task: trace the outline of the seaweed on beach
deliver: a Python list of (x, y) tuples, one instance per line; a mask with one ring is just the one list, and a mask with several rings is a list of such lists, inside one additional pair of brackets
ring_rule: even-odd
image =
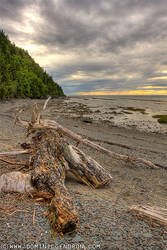
[(156, 118), (158, 118), (158, 122), (162, 124), (167, 124), (167, 115), (155, 115), (151, 117)]
[(146, 114), (145, 109), (141, 108), (129, 107), (125, 108), (125, 110), (127, 110), (137, 112), (141, 112), (142, 114)]

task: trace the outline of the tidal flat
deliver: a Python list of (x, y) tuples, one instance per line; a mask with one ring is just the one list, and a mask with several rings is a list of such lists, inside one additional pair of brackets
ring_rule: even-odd
[[(75, 117), (79, 116), (88, 117), (95, 121), (102, 121), (107, 122), (113, 126), (128, 128), (135, 128), (139, 131), (156, 133), (167, 134), (167, 126), (163, 126), (166, 120), (167, 114), (167, 96), (123, 96), (125, 97), (117, 96), (100, 96), (92, 97), (94, 96), (86, 97), (80, 97), (76, 96), (70, 98), (67, 101), (71, 114), (71, 116)], [(155, 115), (160, 115), (159, 120), (154, 119)]]

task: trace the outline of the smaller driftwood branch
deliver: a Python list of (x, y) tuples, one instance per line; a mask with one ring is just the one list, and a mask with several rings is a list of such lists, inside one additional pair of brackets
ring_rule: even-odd
[(138, 163), (142, 163), (154, 169), (158, 168), (156, 165), (149, 161), (142, 158), (136, 158), (129, 156), (116, 153), (106, 149), (105, 148), (90, 141), (86, 139), (84, 139), (79, 135), (75, 133), (64, 127), (55, 121), (49, 120), (41, 120), (40, 125), (40, 126), (49, 128), (56, 129), (60, 131), (67, 136), (80, 143), (90, 147), (99, 151), (106, 154), (111, 157), (118, 160), (122, 160), (126, 162)]
[(0, 152), (0, 156), (11, 156), (18, 155), (27, 154), (31, 153), (31, 150), (20, 150), (18, 151), (12, 151)]
[(51, 97), (50, 95), (46, 101), (45, 101), (42, 111), (44, 111), (45, 110), (48, 103), (51, 99)]
[(37, 107), (37, 103), (35, 106), (36, 110), (34, 110), (34, 119), (32, 115), (32, 117), (34, 121), (33, 123), (35, 123), (39, 124), (40, 122), (40, 120), (44, 111), (45, 111), (47, 105), (51, 98), (50, 95), (47, 100), (45, 102), (42, 109), (39, 111), (38, 111)]
[(129, 211), (137, 216), (137, 218), (145, 221), (152, 225), (157, 225), (155, 224), (161, 225), (167, 227), (167, 209), (166, 209), (159, 207), (141, 206), (133, 205), (130, 209)]
[(6, 156), (2, 155), (4, 156), (0, 156), (0, 161), (2, 161), (8, 163), (12, 165), (18, 165), (25, 166), (29, 165), (28, 162), (24, 161), (19, 161), (21, 160), (16, 159)]

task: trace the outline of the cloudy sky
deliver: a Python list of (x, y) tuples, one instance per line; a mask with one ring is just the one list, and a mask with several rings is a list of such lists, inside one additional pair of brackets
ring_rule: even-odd
[(18, 46), (28, 50), (30, 55), (62, 86), (66, 94), (167, 94), (167, 0), (67, 0), (0, 0), (0, 21), (1, 27), (8, 35), (11, 41)]

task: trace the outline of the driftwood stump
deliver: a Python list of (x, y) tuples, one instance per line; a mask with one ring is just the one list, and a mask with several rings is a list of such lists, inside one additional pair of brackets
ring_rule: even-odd
[(61, 136), (56, 132), (49, 129), (44, 129), (36, 134), (33, 138), (33, 148), (34, 146), (32, 157), (30, 163), (32, 169), (31, 175), (32, 185), (39, 191), (43, 191), (50, 194), (52, 197), (49, 210), (49, 219), (53, 228), (56, 232), (61, 233), (66, 233), (71, 232), (76, 229), (78, 221), (78, 217), (77, 212), (73, 204), (68, 191), (64, 184), (65, 178), (65, 166), (64, 164), (65, 160), (63, 154), (63, 145), (65, 142)]

